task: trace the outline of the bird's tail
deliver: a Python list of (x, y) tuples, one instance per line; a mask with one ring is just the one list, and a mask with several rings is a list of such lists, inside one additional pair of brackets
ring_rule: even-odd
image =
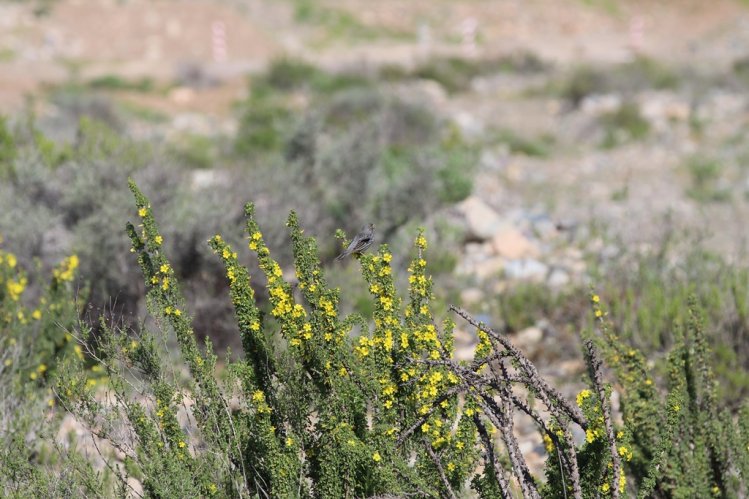
[(338, 261), (339, 261), (346, 257), (349, 253), (345, 251), (338, 255), (335, 260)]

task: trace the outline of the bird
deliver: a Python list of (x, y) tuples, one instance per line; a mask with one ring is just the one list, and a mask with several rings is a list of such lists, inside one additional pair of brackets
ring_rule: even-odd
[(361, 253), (370, 247), (374, 239), (374, 232), (375, 228), (374, 224), (370, 223), (363, 226), (361, 230), (354, 238), (346, 249), (335, 260), (341, 260), (351, 254), (359, 254)]

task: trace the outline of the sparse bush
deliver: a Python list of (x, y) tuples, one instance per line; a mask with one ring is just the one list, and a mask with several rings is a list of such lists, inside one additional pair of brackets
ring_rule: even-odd
[(685, 167), (690, 177), (691, 183), (691, 187), (687, 190), (687, 194), (692, 198), (700, 202), (722, 202), (730, 199), (730, 190), (726, 187), (721, 185), (720, 181), (724, 173), (724, 167), (719, 160), (703, 156), (692, 156), (686, 160)]
[(521, 154), (532, 157), (547, 158), (550, 154), (553, 147), (556, 141), (553, 136), (546, 134), (541, 135), (535, 138), (526, 138), (509, 129), (502, 129), (491, 134), (489, 140), (492, 142), (497, 142), (508, 145), (507, 146), (512, 154)]
[(640, 91), (650, 89), (673, 89), (679, 86), (679, 76), (669, 68), (662, 65), (654, 60), (643, 57), (639, 57), (630, 62), (618, 65), (606, 67), (596, 67), (585, 65), (573, 68), (562, 83), (552, 84), (552, 92), (558, 94), (576, 107), (580, 104), (585, 97), (595, 94), (620, 93), (628, 98)]
[(472, 82), (477, 77), (506, 72), (535, 73), (546, 70), (548, 65), (531, 53), (519, 53), (513, 55), (473, 60), (459, 57), (433, 57), (411, 69), (403, 68), (399, 66), (385, 66), (379, 70), (379, 77), (387, 81), (399, 81), (409, 79), (426, 79), (436, 81), (450, 93), (459, 93), (469, 90)]
[(632, 141), (636, 141), (644, 139), (650, 133), (650, 123), (643, 117), (637, 104), (632, 102), (625, 102), (615, 111), (603, 114), (599, 119), (604, 131), (604, 137), (601, 145), (605, 148), (611, 148)]

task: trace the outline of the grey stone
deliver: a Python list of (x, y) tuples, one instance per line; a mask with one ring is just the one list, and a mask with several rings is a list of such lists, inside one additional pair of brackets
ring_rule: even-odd
[(509, 279), (541, 281), (545, 279), (549, 269), (547, 265), (535, 259), (518, 259), (516, 260), (509, 260), (505, 262), (504, 269), (505, 274)]

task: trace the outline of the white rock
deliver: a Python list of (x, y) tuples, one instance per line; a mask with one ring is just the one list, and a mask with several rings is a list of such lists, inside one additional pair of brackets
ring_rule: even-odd
[(466, 220), (470, 236), (483, 240), (490, 239), (502, 225), (502, 220), (496, 212), (478, 197), (472, 196), (460, 203), (459, 208), (463, 214)]

